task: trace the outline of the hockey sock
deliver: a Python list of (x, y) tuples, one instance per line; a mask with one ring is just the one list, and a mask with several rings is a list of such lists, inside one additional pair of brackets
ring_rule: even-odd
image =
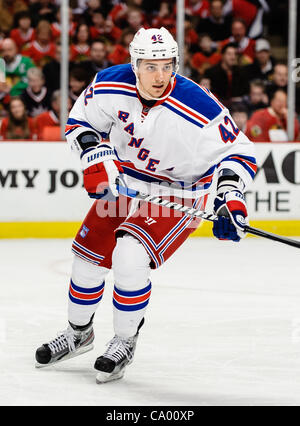
[(144, 317), (151, 293), (151, 282), (149, 281), (148, 285), (140, 290), (128, 291), (114, 286), (113, 301), (114, 326), (115, 334), (124, 338), (132, 337), (137, 333), (139, 325)]
[(74, 259), (69, 289), (68, 308), (68, 318), (69, 322), (76, 326), (84, 326), (89, 323), (90, 319), (94, 315), (99, 304), (103, 296), (105, 283), (104, 279), (108, 271), (108, 269), (97, 266), (82, 260), (75, 255)]

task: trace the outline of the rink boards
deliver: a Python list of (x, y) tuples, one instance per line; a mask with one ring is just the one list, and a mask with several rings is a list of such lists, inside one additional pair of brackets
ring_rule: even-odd
[[(66, 143), (56, 142), (0, 142), (0, 184), (1, 198), (0, 221), (0, 238), (69, 238), (74, 236), (93, 201), (88, 198), (82, 184), (82, 174), (78, 157), (71, 153)], [(256, 145), (257, 160), (259, 169), (254, 182), (246, 195), (251, 225), (273, 232), (289, 236), (300, 236), (300, 143), (279, 143), (275, 144), (261, 143)], [(206, 222), (201, 225), (192, 235), (197, 236), (211, 236), (211, 224)], [(211, 211), (213, 196), (213, 191), (208, 201), (207, 211)]]

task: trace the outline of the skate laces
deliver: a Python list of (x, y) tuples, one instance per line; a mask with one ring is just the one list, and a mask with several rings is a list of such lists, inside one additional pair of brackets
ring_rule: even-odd
[(133, 350), (132, 352), (133, 347), (132, 342), (133, 344), (133, 339), (131, 338), (125, 339), (118, 336), (114, 336), (114, 337), (111, 341), (107, 343), (108, 347), (103, 356), (117, 362), (121, 360), (124, 356), (130, 361), (133, 357)]
[(48, 345), (52, 353), (54, 354), (68, 348), (71, 352), (75, 351), (75, 343), (76, 337), (74, 333), (74, 330), (70, 327), (68, 327), (68, 329), (63, 331), (59, 333), (57, 337), (48, 343)]

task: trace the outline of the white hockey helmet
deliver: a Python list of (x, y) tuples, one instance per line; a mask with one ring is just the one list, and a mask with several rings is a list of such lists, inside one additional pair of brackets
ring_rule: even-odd
[(138, 64), (138, 59), (165, 59), (174, 58), (174, 69), (175, 75), (178, 71), (179, 65), (178, 44), (170, 33), (166, 28), (162, 27), (160, 29), (152, 28), (148, 29), (142, 28), (136, 33), (129, 47), (129, 52), (130, 52), (132, 68), (135, 73), (137, 72)]

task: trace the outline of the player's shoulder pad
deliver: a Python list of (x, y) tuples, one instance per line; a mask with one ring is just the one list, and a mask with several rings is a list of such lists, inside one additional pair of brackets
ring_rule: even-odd
[(118, 65), (112, 66), (101, 71), (97, 74), (95, 83), (102, 82), (112, 82), (125, 83), (133, 85), (137, 84), (136, 83), (136, 78), (131, 66), (131, 64), (120, 64), (122, 65)]
[(209, 90), (201, 86), (189, 79), (180, 75), (176, 75), (176, 84), (171, 96), (183, 104), (187, 107), (197, 112), (210, 121), (217, 117), (225, 108)]

